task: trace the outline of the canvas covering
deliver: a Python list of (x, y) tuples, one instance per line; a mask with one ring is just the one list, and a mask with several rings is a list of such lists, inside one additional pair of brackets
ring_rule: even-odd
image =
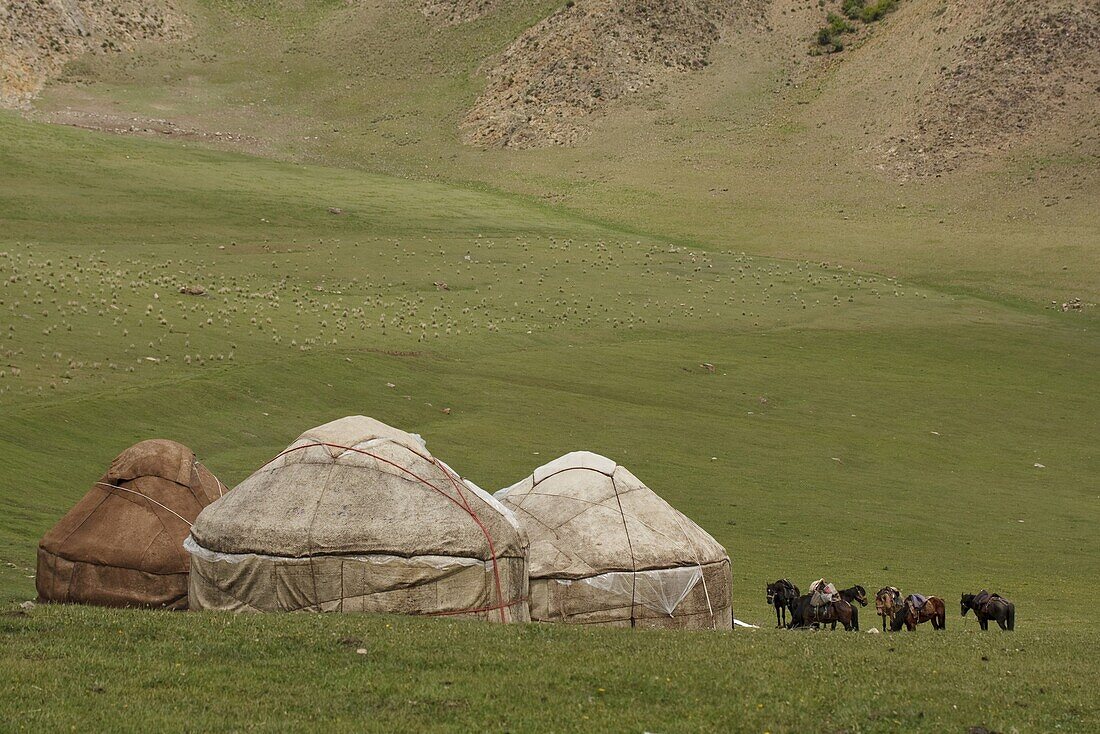
[(475, 617), (495, 621), (528, 620), (527, 599), (526, 537), (510, 511), (429, 453), (420, 438), (363, 416), (352, 416), (306, 431), (282, 453), (200, 514), (185, 545), (192, 556), (191, 598), (193, 608), (239, 611), (351, 611)]
[(573, 452), (535, 470), (532, 475), (495, 495), (505, 506), (513, 510), (530, 537), (530, 613), (533, 620), (621, 626), (730, 629), (732, 625), (730, 560), (724, 548), (699, 526), (663, 500), (626, 469), (608, 458), (589, 452)]
[(196, 459), (189, 448), (173, 441), (156, 439), (139, 442), (117, 456), (101, 479), (84, 496), (39, 542), (36, 584), (39, 596), (44, 601), (91, 604), (117, 607), (188, 608), (188, 577), (190, 558), (181, 546), (191, 524), (203, 508), (224, 494), (224, 485)]

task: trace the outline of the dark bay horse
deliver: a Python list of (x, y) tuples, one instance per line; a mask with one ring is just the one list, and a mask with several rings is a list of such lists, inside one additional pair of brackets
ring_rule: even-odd
[(905, 602), (895, 608), (891, 623), (891, 631), (900, 631), (903, 626), (909, 631), (914, 631), (919, 624), (931, 621), (934, 630), (944, 630), (946, 625), (946, 606), (944, 600), (935, 596), (928, 596), (923, 606), (918, 610), (908, 597)]
[(814, 607), (811, 603), (811, 595), (804, 595), (799, 597), (791, 610), (791, 621), (787, 628), (802, 628), (817, 624), (832, 623), (834, 629), (837, 622), (841, 623), (846, 631), (858, 631), (858, 612), (852, 601), (866, 605), (866, 594), (863, 587), (857, 585), (839, 592), (840, 600), (820, 607)]
[(973, 610), (982, 630), (987, 630), (989, 620), (994, 620), (999, 626), (1002, 631), (1014, 631), (1015, 619), (1015, 607), (1011, 601), (994, 593), (990, 593), (983, 589), (979, 594), (962, 594), (961, 601), (961, 613), (964, 617), (968, 611)]
[(774, 606), (777, 618), (777, 628), (785, 627), (787, 623), (787, 613), (790, 609), (793, 615), (793, 607), (800, 594), (799, 588), (787, 579), (779, 579), (777, 582), (766, 584), (766, 598), (768, 604)]
[[(868, 603), (865, 588), (859, 585), (856, 585), (847, 589), (841, 590), (838, 592), (842, 600), (848, 602), (852, 609), (852, 626), (855, 631), (859, 631), (858, 609), (853, 602), (858, 602), (860, 606), (866, 607)], [(836, 630), (836, 620), (832, 624), (832, 630)]]

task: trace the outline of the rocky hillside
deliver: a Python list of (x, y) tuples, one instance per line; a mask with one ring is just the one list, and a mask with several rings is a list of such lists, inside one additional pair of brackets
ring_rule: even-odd
[(0, 106), (25, 107), (49, 79), (57, 75), (69, 60), (83, 53), (114, 53), (131, 49), (135, 43), (146, 40), (180, 39), (184, 36), (188, 26), (185, 16), (166, 0), (0, 0)]
[[(671, 84), (677, 75), (711, 64), (718, 44), (738, 44), (748, 38), (779, 50), (795, 38), (804, 58), (790, 62), (805, 82), (826, 85), (830, 93), (812, 107), (819, 123), (873, 131), (868, 139), (883, 166), (905, 176), (934, 175), (1032, 144), (1046, 136), (1072, 131), (1078, 139), (1067, 141), (1071, 147), (1097, 147), (1096, 99), (1100, 90), (1100, 2), (1096, 0), (975, 0), (963, 4), (941, 0), (901, 0), (889, 3), (786, 0), (574, 0), (528, 30), (482, 68), (488, 84), (460, 124), (463, 141), (477, 146), (522, 148), (577, 144), (603, 111), (626, 102), (636, 91)], [(445, 22), (456, 23), (487, 13), (502, 0), (432, 1), (425, 7), (448, 8)], [(824, 53), (818, 30), (831, 20), (843, 27), (828, 48), (843, 53)], [(858, 17), (880, 7), (889, 9), (869, 22)]]
[(462, 123), (463, 140), (474, 145), (518, 148), (573, 144), (585, 134), (585, 118), (613, 101), (669, 80), (673, 75), (707, 66), (712, 48), (725, 33), (740, 27), (755, 27), (762, 20), (765, 3), (756, 0), (569, 0), (560, 10), (523, 33), (487, 67), (488, 84)]
[(1076, 130), (1095, 139), (1100, 97), (1100, 2), (1090, 0), (1075, 2), (1022, 2), (1010, 0), (989, 0), (971, 4), (945, 4), (937, 22), (943, 26), (965, 29), (960, 38), (945, 50), (942, 64), (933, 71), (926, 87), (920, 90), (918, 105), (907, 132), (887, 141), (898, 166), (925, 175), (955, 168), (971, 159), (995, 154), (1032, 143), (1039, 136), (1060, 134), (1060, 130)]

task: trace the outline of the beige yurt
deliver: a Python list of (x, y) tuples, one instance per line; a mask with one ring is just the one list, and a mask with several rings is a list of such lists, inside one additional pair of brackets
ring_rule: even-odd
[(139, 442), (117, 456), (104, 474), (83, 497), (39, 542), (36, 584), (40, 599), (46, 601), (124, 607), (187, 609), (190, 558), (181, 546), (200, 511), (223, 494), (225, 487), (196, 458), (189, 448), (173, 441), (156, 439)]
[(191, 608), (238, 611), (334, 611), (470, 617), (502, 622), (527, 620), (526, 537), (509, 510), (431, 455), (420, 438), (364, 416), (349, 416), (309, 430), (199, 516), (185, 545), (192, 555)]
[(590, 452), (572, 452), (536, 469), (533, 475), (494, 495), (512, 511), (529, 535), (530, 611), (533, 620), (616, 626), (727, 629), (732, 625), (730, 560), (723, 546), (692, 521), (664, 501), (625, 468), (607, 458)]

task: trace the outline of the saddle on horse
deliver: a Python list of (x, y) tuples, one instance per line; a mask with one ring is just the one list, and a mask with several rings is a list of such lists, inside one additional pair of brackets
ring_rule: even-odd
[(928, 598), (920, 594), (914, 593), (906, 597), (905, 603), (914, 613), (919, 614), (924, 607), (928, 600)]
[(983, 588), (974, 598), (973, 605), (976, 610), (980, 610), (985, 614), (986, 607), (995, 600), (1003, 600), (1003, 597), (996, 593), (991, 593), (984, 589)]
[(840, 600), (840, 595), (833, 584), (826, 581), (822, 578), (812, 583), (809, 588), (810, 596), (810, 601), (812, 616), (815, 621), (821, 621), (825, 618), (833, 603)]

